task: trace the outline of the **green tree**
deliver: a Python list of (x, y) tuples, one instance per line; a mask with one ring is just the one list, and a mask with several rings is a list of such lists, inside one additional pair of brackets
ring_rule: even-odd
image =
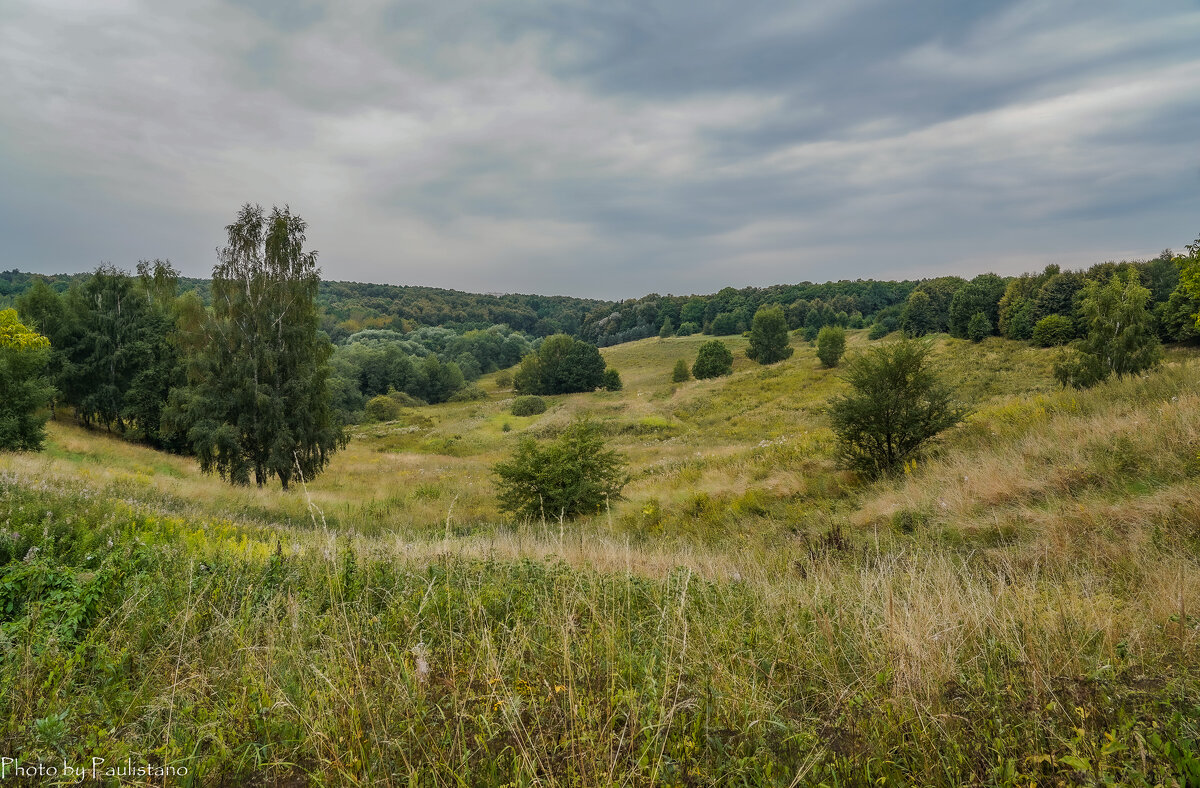
[(733, 358), (732, 353), (723, 341), (713, 339), (700, 346), (692, 371), (695, 378), (702, 379), (729, 375), (732, 371)]
[(738, 323), (737, 316), (732, 312), (723, 312), (716, 315), (709, 326), (709, 333), (716, 336), (731, 335), (738, 333)]
[(774, 363), (791, 357), (793, 350), (788, 344), (789, 334), (785, 316), (781, 306), (760, 307), (754, 315), (751, 327), (747, 355), (750, 359), (764, 365)]
[(672, 322), (670, 316), (667, 316), (664, 320), (658, 335), (660, 339), (668, 338), (674, 336), (675, 330)]
[(1093, 386), (1115, 374), (1118, 378), (1139, 373), (1156, 365), (1162, 358), (1162, 348), (1153, 330), (1152, 317), (1147, 307), (1151, 292), (1139, 283), (1136, 271), (1126, 270), (1114, 274), (1105, 286), (1091, 279), (1084, 289), (1081, 308), (1088, 330), (1086, 338), (1075, 342), (1072, 350), (1055, 364), (1054, 375), (1061, 385), (1079, 388)]
[(1007, 281), (991, 272), (977, 276), (953, 293), (949, 307), (949, 327), (951, 335), (957, 338), (968, 338), (969, 323), (975, 314), (982, 312), (990, 326), (997, 325), (999, 313), (999, 303), (1006, 291)]
[(618, 371), (612, 368), (605, 369), (602, 379), (601, 386), (605, 391), (622, 391), (623, 384)]
[(557, 334), (544, 339), (536, 353), (529, 354), (522, 361), (514, 377), (514, 386), (520, 394), (557, 394), (593, 391), (602, 385), (605, 368), (604, 360), (595, 346), (564, 334)]
[(610, 502), (620, 499), (622, 490), (629, 478), (625, 470), (625, 459), (607, 446), (597, 425), (591, 421), (581, 420), (572, 423), (556, 440), (542, 445), (532, 438), (522, 439), (512, 457), (495, 465), (493, 469), (501, 509), (518, 517), (533, 519), (573, 518), (582, 515), (599, 513)]
[(842, 328), (834, 326), (825, 326), (819, 332), (817, 338), (817, 355), (824, 366), (831, 368), (837, 366), (845, 350), (845, 332)]
[(285, 207), (265, 215), (262, 207), (246, 204), (227, 228), (228, 243), (219, 253), (212, 280), (212, 312), (205, 326), (205, 346), (189, 359), (189, 387), (177, 391), (165, 420), (187, 437), (205, 472), (216, 472), (233, 484), (264, 483), (276, 476), (286, 490), (297, 472), (309, 480), (321, 471), (348, 439), (332, 408), (328, 381), (331, 344), (319, 330), (316, 301), (319, 279), (315, 252), (304, 250), (306, 223)]
[(914, 290), (908, 298), (901, 316), (900, 327), (909, 337), (917, 337), (936, 332), (938, 328), (938, 318), (933, 304), (928, 294), (922, 290)]
[(966, 338), (975, 343), (979, 343), (992, 334), (992, 323), (984, 312), (980, 311), (973, 314), (968, 323), (966, 333)]
[(44, 429), (54, 391), (45, 373), (50, 357), (50, 343), (48, 339), (19, 322), (17, 312), (12, 309), (0, 310), (0, 450), (40, 450), (44, 439)]
[(672, 382), (679, 383), (688, 381), (692, 376), (686, 360), (679, 358), (676, 362), (672, 372)]
[(876, 476), (897, 469), (939, 433), (961, 421), (969, 410), (955, 401), (950, 389), (931, 366), (931, 346), (926, 342), (903, 339), (855, 355), (846, 362), (842, 377), (850, 386), (851, 391), (833, 398), (829, 410), (833, 429), (837, 438), (840, 458), (849, 467), (869, 476)]

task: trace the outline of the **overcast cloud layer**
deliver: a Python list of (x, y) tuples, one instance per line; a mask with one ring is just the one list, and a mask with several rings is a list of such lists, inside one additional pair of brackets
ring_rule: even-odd
[(524, 0), (411, 2), (2, 0), (0, 18), (0, 267), (49, 272), (86, 270), (105, 260), (130, 269), (139, 258), (167, 257), (189, 275), (208, 276), (226, 226), (242, 202), (290, 204), (306, 220), (326, 278), (618, 298), (652, 292), (710, 292), (729, 285), (1027, 270), (1154, 254), (1200, 233), (1200, 12), (1194, 2), (900, 2), (760, 0)]

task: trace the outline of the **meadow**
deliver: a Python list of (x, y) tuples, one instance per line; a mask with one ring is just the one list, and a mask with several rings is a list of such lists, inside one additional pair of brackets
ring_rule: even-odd
[[(61, 413), (42, 453), (0, 456), (0, 681), (0, 753), (33, 761), (139, 760), (189, 767), (180, 785), (281, 785), (1165, 785), (1200, 785), (1200, 354), (1174, 347), (1156, 372), (1083, 391), (1060, 390), (1050, 375), (1054, 352), (997, 337), (977, 343), (937, 337), (936, 361), (975, 412), (902, 476), (868, 484), (838, 467), (823, 408), (843, 384), (799, 338), (789, 360), (765, 368), (745, 359), (745, 338), (728, 338), (736, 360), (731, 377), (672, 384), (671, 367), (709, 337), (648, 339), (603, 349), (624, 390), (549, 397), (547, 413), (517, 418), (493, 374), (479, 381), (488, 399), (406, 409), (398, 421), (361, 425), (325, 473), (290, 490), (235, 488), (198, 472), (195, 462), (76, 427)], [(497, 511), (490, 469), (522, 436), (551, 437), (581, 414), (594, 418), (631, 466), (625, 497), (590, 519), (513, 522)], [(868, 346), (865, 331), (851, 331), (848, 353)]]

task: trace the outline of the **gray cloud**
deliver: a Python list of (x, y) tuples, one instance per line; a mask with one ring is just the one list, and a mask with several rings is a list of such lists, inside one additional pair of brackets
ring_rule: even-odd
[(171, 257), (189, 274), (207, 274), (226, 225), (241, 202), (288, 203), (307, 220), (327, 277), (456, 287), (626, 297), (649, 292), (706, 292), (732, 285), (864, 277), (1021, 270), (1151, 253), (1187, 242), (1196, 232), (1200, 106), (1200, 15), (1190, 3), (1041, 2), (901, 4), (867, 0), (829, 2), (670, 0), (331, 3), (198, 0), (188, 4), (30, 0), (0, 8), (0, 266), (46, 271), (83, 270), (105, 260), (127, 266), (144, 257)]

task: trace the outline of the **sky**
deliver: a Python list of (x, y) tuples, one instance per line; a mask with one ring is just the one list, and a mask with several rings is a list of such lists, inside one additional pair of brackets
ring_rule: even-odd
[(90, 270), (103, 261), (130, 269), (141, 259), (168, 258), (187, 276), (207, 276), (240, 204), (287, 205), (304, 219), (325, 278), (445, 287), (476, 292), (534, 292), (614, 299), (801, 281), (1002, 273), (1154, 256), (1165, 247), (1180, 249), (1200, 233), (1200, 11), (1195, 1), (881, 2), (874, 0), (527, 0), (404, 2), (225, 0), (0, 0), (0, 268), (52, 273)]

